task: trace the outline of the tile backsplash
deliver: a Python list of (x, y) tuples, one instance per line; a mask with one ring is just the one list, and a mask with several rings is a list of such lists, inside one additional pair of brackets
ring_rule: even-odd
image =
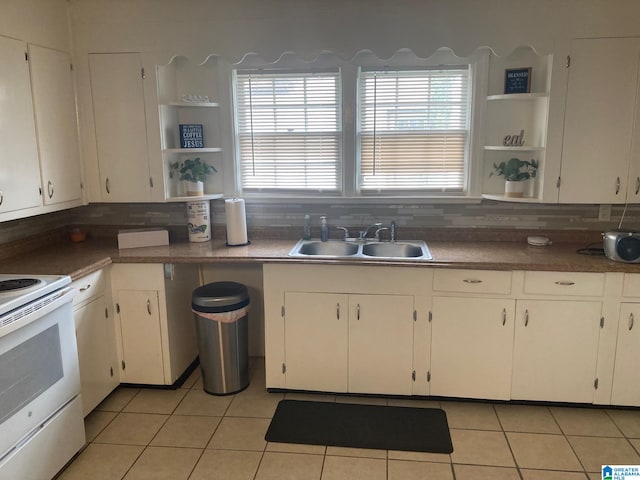
[[(553, 230), (605, 231), (617, 228), (624, 209), (622, 205), (612, 207), (611, 221), (599, 221), (599, 205), (574, 205), (528, 204), (484, 201), (478, 204), (401, 204), (305, 203), (283, 203), (248, 201), (246, 207), (248, 229), (262, 230), (273, 228), (301, 230), (305, 214), (310, 214), (314, 230), (319, 226), (320, 215), (327, 215), (330, 226), (343, 226), (358, 229), (376, 222), (388, 223), (394, 219), (399, 228), (435, 228)], [(110, 204), (103, 203), (89, 205), (59, 212), (7, 222), (0, 224), (0, 244), (10, 242), (56, 229), (74, 226), (143, 227), (162, 226), (180, 228), (187, 224), (185, 204), (180, 203)], [(623, 229), (640, 230), (640, 204), (627, 207)], [(225, 226), (225, 210), (223, 200), (213, 200), (211, 206), (213, 228)]]

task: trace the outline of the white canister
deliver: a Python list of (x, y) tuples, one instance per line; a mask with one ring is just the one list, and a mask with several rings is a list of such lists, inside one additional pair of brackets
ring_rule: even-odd
[(187, 202), (187, 211), (188, 227), (189, 241), (194, 242), (203, 242), (211, 240), (210, 204), (208, 200), (198, 201)]

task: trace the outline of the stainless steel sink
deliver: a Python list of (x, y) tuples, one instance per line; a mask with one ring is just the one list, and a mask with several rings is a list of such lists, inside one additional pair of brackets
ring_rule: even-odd
[(305, 241), (300, 246), (298, 253), (302, 255), (325, 256), (336, 256), (340, 257), (353, 255), (358, 253), (358, 245), (350, 243), (334, 241), (329, 241), (325, 242), (319, 241)]
[(432, 256), (425, 241), (380, 242), (376, 241), (354, 242), (331, 240), (324, 242), (316, 240), (300, 240), (288, 255), (292, 257), (314, 258), (312, 257), (343, 259), (383, 259), (396, 260), (400, 259), (417, 260), (431, 260)]
[(422, 257), (424, 254), (422, 246), (413, 243), (397, 242), (381, 242), (377, 243), (371, 243), (363, 245), (362, 250), (362, 254), (366, 256), (377, 257), (392, 257), (411, 258)]

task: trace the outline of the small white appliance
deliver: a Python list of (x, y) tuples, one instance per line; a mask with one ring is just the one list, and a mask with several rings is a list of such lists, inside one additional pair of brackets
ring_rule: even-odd
[(0, 274), (0, 479), (50, 480), (85, 444), (77, 349), (71, 304), (75, 291), (70, 286), (70, 277), (45, 275), (37, 276)]

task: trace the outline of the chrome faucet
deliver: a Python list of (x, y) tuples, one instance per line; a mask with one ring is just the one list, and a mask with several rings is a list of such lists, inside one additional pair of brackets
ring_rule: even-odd
[(370, 229), (374, 228), (378, 228), (382, 227), (382, 223), (375, 223), (375, 224), (368, 226), (366, 229), (359, 232), (359, 240), (365, 240), (367, 236)]
[(343, 236), (344, 241), (346, 241), (350, 240), (349, 233), (348, 229), (346, 227), (338, 226), (337, 225), (336, 229), (342, 230), (344, 234), (344, 238)]
[(390, 240), (391, 242), (395, 242), (396, 240), (396, 223), (395, 221), (391, 221), (390, 224)]
[(388, 227), (379, 227), (381, 228), (377, 228), (375, 232), (375, 239), (376, 241), (380, 241), (380, 232), (383, 231), (391, 229)]

